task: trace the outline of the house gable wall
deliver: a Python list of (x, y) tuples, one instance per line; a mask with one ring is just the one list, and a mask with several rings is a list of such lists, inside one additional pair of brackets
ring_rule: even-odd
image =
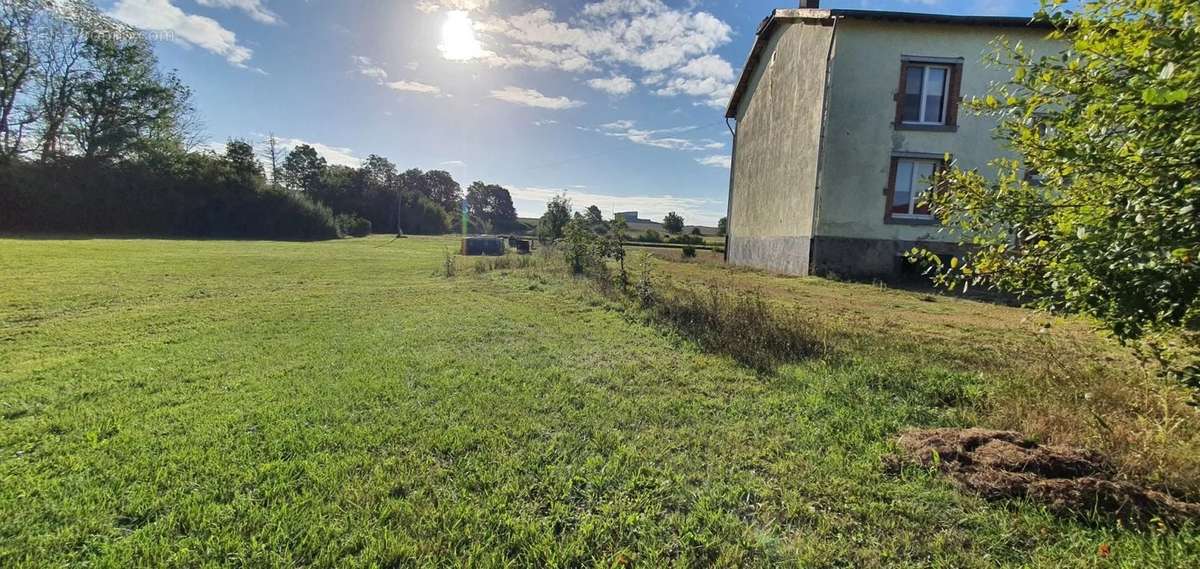
[(814, 203), (828, 55), (833, 38), (833, 27), (819, 23), (795, 21), (778, 23), (736, 111), (737, 131), (731, 175), (728, 258), (730, 263), (795, 274), (807, 274), (810, 242), (813, 234)]

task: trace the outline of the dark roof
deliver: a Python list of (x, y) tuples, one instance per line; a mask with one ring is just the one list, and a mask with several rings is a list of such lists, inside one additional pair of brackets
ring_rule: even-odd
[(926, 23), (970, 25), (998, 27), (1044, 28), (1049, 30), (1052, 26), (1048, 22), (1036, 21), (1029, 17), (989, 16), (951, 15), (904, 12), (878, 11), (844, 9), (829, 9), (830, 16), (838, 18), (910, 22), (915, 23)]
[(1010, 27), (1040, 29), (1052, 29), (1049, 23), (1024, 17), (988, 16), (972, 16), (844, 9), (776, 9), (761, 23), (756, 33), (756, 39), (726, 111), (726, 118), (736, 117), (736, 109), (753, 73), (777, 23), (781, 21), (802, 21), (807, 20), (828, 26), (838, 19), (848, 19), (976, 26), (993, 27)]

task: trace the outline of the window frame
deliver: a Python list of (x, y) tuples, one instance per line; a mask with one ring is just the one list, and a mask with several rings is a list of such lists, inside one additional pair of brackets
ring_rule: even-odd
[(909, 211), (914, 213), (897, 214), (892, 211), (897, 185), (899, 166), (902, 161), (912, 161), (914, 165), (912, 176), (916, 176), (917, 171), (916, 164), (921, 162), (933, 163), (933, 172), (935, 176), (947, 167), (947, 155), (941, 155), (918, 153), (904, 153), (893, 155), (891, 159), (887, 184), (884, 192), (886, 199), (884, 221), (888, 224), (917, 225), (937, 225), (941, 223), (931, 214), (925, 214), (915, 213), (918, 196), (913, 193), (910, 185)]
[[(915, 56), (902, 56), (897, 90), (894, 96), (896, 107), (894, 126), (895, 130), (957, 131), (958, 123), (958, 109), (961, 98), (961, 82), (963, 63), (963, 58), (946, 58)], [(947, 70), (943, 86), (942, 109), (942, 122), (924, 122), (927, 105), (927, 88), (929, 77), (928, 68), (939, 68)], [(904, 121), (904, 102), (909, 71), (916, 67), (925, 68), (922, 72), (921, 99), (919, 114), (922, 120), (918, 122)]]

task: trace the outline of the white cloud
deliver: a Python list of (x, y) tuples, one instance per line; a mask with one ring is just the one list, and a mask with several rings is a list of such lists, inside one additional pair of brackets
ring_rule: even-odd
[(542, 119), (533, 121), (533, 124), (540, 127), (543, 126), (555, 125), (559, 123), (559, 121), (551, 119)]
[(441, 5), (437, 2), (432, 0), (420, 0), (414, 4), (414, 8), (418, 11), (424, 13), (431, 13), (439, 11), (441, 9)]
[(503, 184), (509, 190), (519, 214), (524, 217), (537, 217), (545, 212), (545, 204), (550, 198), (565, 193), (576, 211), (593, 204), (599, 206), (607, 218), (617, 211), (637, 210), (642, 218), (660, 219), (673, 210), (683, 216), (688, 224), (715, 225), (718, 219), (726, 215), (725, 201), (702, 198), (693, 198), (670, 195), (653, 195), (621, 196), (594, 192), (576, 191), (583, 186), (567, 186), (559, 188), (527, 187)]
[(696, 161), (700, 164), (707, 166), (718, 167), (727, 169), (731, 167), (731, 156), (727, 155), (712, 155), (701, 158), (697, 158)]
[(706, 78), (710, 77), (728, 81), (734, 79), (734, 74), (732, 66), (726, 61), (720, 57), (715, 55), (707, 55), (689, 61), (689, 62), (678, 69), (679, 73), (686, 76), (701, 78)]
[(356, 168), (362, 165), (362, 159), (354, 156), (354, 152), (351, 148), (331, 146), (317, 142), (312, 142), (296, 138), (277, 137), (278, 143), (283, 150), (285, 155), (297, 146), (306, 145), (313, 147), (328, 163)]
[(387, 71), (369, 58), (364, 56), (352, 56), (351, 58), (361, 75), (374, 79), (380, 82), (385, 81), (388, 77)]
[(602, 125), (595, 129), (579, 127), (583, 131), (595, 132), (611, 137), (622, 138), (636, 144), (671, 150), (688, 151), (699, 151), (725, 147), (723, 143), (709, 139), (693, 139), (676, 136), (665, 136), (663, 135), (678, 134), (695, 130), (695, 126), (690, 126), (648, 130), (635, 128), (635, 122), (631, 120), (619, 120)]
[(436, 86), (418, 82), (408, 81), (401, 81), (386, 82), (384, 85), (391, 89), (398, 91), (418, 93), (429, 94), (441, 94), (441, 89)]
[(423, 13), (434, 13), (442, 10), (455, 11), (473, 11), (486, 9), (491, 4), (491, 0), (419, 0), (413, 5), (416, 10)]
[(262, 0), (196, 0), (198, 4), (209, 7), (238, 9), (244, 12), (254, 20), (266, 24), (277, 24), (281, 22), (277, 15), (273, 12), (265, 7)]
[(587, 84), (593, 88), (614, 95), (624, 95), (633, 92), (635, 84), (630, 78), (620, 75), (616, 75), (609, 78), (596, 78), (588, 80)]
[(481, 40), (493, 54), (483, 59), (489, 64), (502, 67), (550, 68), (570, 72), (606, 70), (612, 79), (589, 79), (588, 85), (615, 94), (624, 94), (633, 91), (631, 72), (643, 71), (641, 84), (662, 85), (673, 79), (682, 83), (660, 89), (662, 95), (688, 95), (702, 98), (706, 104), (718, 106), (718, 99), (732, 92), (733, 68), (713, 51), (732, 40), (732, 28), (712, 15), (692, 8), (672, 8), (660, 0), (604, 0), (585, 5), (576, 17), (562, 20), (550, 9), (538, 8), (511, 16), (486, 18), (477, 25)]
[(492, 98), (515, 104), (539, 108), (558, 110), (574, 108), (584, 105), (582, 101), (573, 100), (564, 96), (556, 97), (549, 97), (535, 90), (511, 86), (496, 90), (492, 90), (490, 94)]
[(146, 30), (169, 33), (176, 41), (188, 45), (193, 45), (222, 56), (230, 63), (240, 68), (248, 68), (247, 63), (252, 56), (252, 50), (238, 43), (235, 33), (225, 28), (215, 20), (210, 18), (186, 13), (172, 4), (171, 0), (119, 0), (109, 13), (112, 17), (134, 27)]
[(357, 68), (359, 74), (375, 80), (378, 84), (397, 91), (443, 96), (441, 89), (437, 86), (420, 82), (403, 80), (389, 81), (389, 73), (370, 58), (363, 56), (352, 56), (352, 60)]
[(443, 166), (455, 168), (462, 168), (467, 166), (466, 162), (459, 160), (451, 160), (445, 161), (439, 163), (440, 166)]
[(674, 77), (661, 88), (654, 91), (656, 95), (667, 96), (687, 95), (703, 99), (703, 103), (714, 108), (725, 108), (734, 90), (734, 85), (712, 77), (700, 78)]

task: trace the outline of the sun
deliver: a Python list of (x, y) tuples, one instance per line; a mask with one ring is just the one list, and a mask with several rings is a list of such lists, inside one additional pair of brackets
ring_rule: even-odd
[(476, 36), (473, 22), (466, 11), (451, 11), (446, 14), (446, 19), (442, 27), (441, 43), (437, 46), (445, 59), (457, 61), (465, 61), (483, 57), (487, 54)]

